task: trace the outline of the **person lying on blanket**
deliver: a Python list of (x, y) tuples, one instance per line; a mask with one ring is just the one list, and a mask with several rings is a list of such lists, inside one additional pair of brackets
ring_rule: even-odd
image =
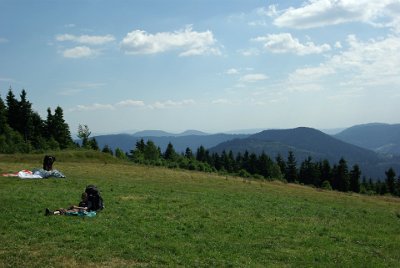
[(46, 216), (53, 215), (70, 215), (85, 216), (92, 215), (87, 213), (95, 211), (91, 211), (92, 205), (92, 203), (88, 200), (88, 196), (86, 192), (83, 192), (81, 196), (81, 200), (78, 206), (73, 205), (71, 206), (67, 209), (61, 208), (57, 210), (52, 211), (47, 208), (46, 207), (45, 214)]

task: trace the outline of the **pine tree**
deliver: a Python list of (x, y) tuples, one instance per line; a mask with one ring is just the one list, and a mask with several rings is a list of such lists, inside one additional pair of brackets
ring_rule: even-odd
[(395, 193), (393, 193), (397, 196), (400, 196), (400, 176), (399, 176), (396, 181), (395, 188)]
[(193, 157), (193, 153), (192, 151), (188, 146), (185, 151), (185, 152), (184, 156), (188, 159), (193, 159), (194, 155)]
[(7, 119), (8, 124), (12, 129), (21, 133), (19, 130), (19, 120), (18, 122), (19, 108), (18, 102), (15, 97), (15, 96), (12, 91), (12, 88), (10, 87), (6, 98), (7, 108)]
[(108, 153), (106, 154), (114, 155), (112, 150), (107, 144), (105, 145), (104, 146), (102, 150), (103, 153)]
[(350, 180), (349, 176), (347, 163), (344, 158), (341, 158), (337, 167), (336, 172), (334, 176), (335, 184), (337, 186), (337, 190), (341, 191), (346, 192), (350, 190)]
[(206, 149), (201, 145), (197, 150), (196, 156), (196, 160), (202, 162), (206, 162), (207, 160), (206, 153)]
[(169, 142), (163, 156), (164, 156), (164, 159), (171, 161), (175, 161), (177, 159), (178, 155), (175, 150), (171, 142)]
[(263, 151), (261, 155), (259, 156), (258, 160), (258, 164), (257, 171), (258, 169), (258, 174), (262, 175), (265, 178), (272, 178), (273, 164), (274, 164), (270, 157)]
[(30, 129), (31, 131), (34, 127), (32, 124), (32, 105), (27, 99), (27, 94), (25, 90), (23, 89), (20, 95), (20, 100), (18, 103), (19, 108), (18, 109), (18, 122), (17, 131), (19, 131), (23, 136), (26, 142), (30, 140), (31, 136)]
[(258, 159), (256, 154), (254, 153), (250, 153), (249, 157), (248, 166), (248, 172), (253, 175), (258, 174), (260, 173), (258, 169)]
[(285, 174), (286, 170), (286, 163), (282, 157), (281, 154), (278, 154), (276, 158), (275, 159), (276, 162), (279, 167), (282, 174)]
[(321, 183), (320, 176), (321, 178), (320, 171), (318, 165), (312, 162), (312, 158), (309, 156), (308, 158), (303, 161), (300, 167), (299, 176), (299, 182), (309, 185), (313, 185), (317, 187), (321, 187)]
[[(65, 149), (69, 147), (73, 143), (70, 132), (68, 124), (65, 121), (63, 116), (63, 112), (62, 108), (58, 106), (55, 110), (55, 111), (52, 122), (54, 129), (54, 134), (53, 138), (59, 143), (61, 149)], [(98, 151), (98, 146), (97, 149)]]
[(123, 151), (122, 149), (118, 148), (116, 148), (115, 151), (115, 157), (119, 159), (126, 159), (126, 155)]
[(289, 182), (293, 182), (297, 181), (298, 177), (297, 172), (297, 163), (293, 152), (291, 151), (289, 151), (289, 153), (287, 161), (287, 166), (285, 174), (286, 180)]
[(357, 193), (361, 192), (360, 191), (360, 181), (361, 171), (358, 165), (357, 164), (353, 166), (353, 168), (350, 172), (350, 191)]
[(152, 140), (148, 140), (145, 147), (144, 152), (144, 158), (145, 160), (154, 161), (158, 160), (161, 154), (159, 149)]
[(385, 182), (386, 182), (387, 189), (389, 193), (394, 194), (395, 192), (395, 179), (396, 175), (394, 170), (392, 169), (394, 168), (391, 168), (385, 172), (386, 178)]
[(331, 185), (332, 183), (332, 172), (330, 164), (328, 160), (324, 159), (321, 164), (320, 167), (320, 181), (324, 181), (326, 180), (330, 182)]

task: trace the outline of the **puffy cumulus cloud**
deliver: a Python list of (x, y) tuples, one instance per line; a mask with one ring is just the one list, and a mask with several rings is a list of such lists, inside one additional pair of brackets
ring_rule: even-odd
[(377, 85), (398, 85), (400, 82), (400, 71), (398, 67), (400, 64), (400, 54), (397, 52), (400, 51), (400, 37), (396, 36), (390, 36), (384, 39), (376, 40), (370, 40), (366, 42), (359, 41), (354, 35), (350, 35), (347, 40), (349, 46), (349, 49), (333, 57), (325, 64), (338, 71), (341, 71), (345, 73), (354, 73), (354, 78), (347, 82), (357, 84), (361, 87), (367, 87)]
[(162, 109), (178, 107), (186, 106), (195, 104), (195, 101), (190, 99), (189, 100), (177, 101), (168, 100), (163, 102), (159, 101), (158, 101), (153, 104), (148, 106), (149, 108), (154, 109)]
[(262, 42), (265, 49), (274, 53), (293, 53), (298, 55), (319, 54), (331, 50), (331, 48), (329, 44), (316, 45), (312, 42), (307, 42), (304, 44), (300, 43), (300, 42), (297, 38), (293, 38), (290, 33), (282, 33), (278, 34), (269, 34), (266, 36), (258, 37), (251, 40), (253, 41)]
[(98, 51), (90, 48), (86, 46), (78, 46), (73, 48), (64, 50), (63, 53), (62, 53), (65, 58), (79, 58), (92, 57), (98, 55)]
[(62, 42), (67, 41), (69, 41), (82, 44), (91, 45), (102, 45), (107, 43), (112, 42), (115, 40), (114, 36), (110, 35), (99, 36), (93, 35), (83, 35), (79, 36), (68, 34), (64, 34), (60, 35), (56, 35), (56, 41)]
[(378, 1), (364, 0), (310, 0), (297, 9), (292, 7), (284, 11), (274, 19), (274, 24), (279, 27), (285, 27), (301, 29), (321, 27), (328, 25), (335, 25), (343, 23), (353, 22), (357, 21), (379, 26), (394, 27), (398, 27), (396, 25), (399, 21), (398, 17), (400, 12), (399, 6), (400, 4), (398, 0), (382, 0)]
[(331, 85), (334, 85), (334, 90), (339, 92), (343, 91), (360, 94), (360, 90), (373, 89), (383, 93), (383, 90), (395, 90), (400, 83), (400, 53), (400, 37), (394, 36), (389, 36), (388, 38), (376, 40), (370, 40), (366, 42), (359, 41), (354, 35), (350, 35), (347, 39), (348, 48), (329, 58), (324, 62), (318, 66), (301, 68), (290, 74), (284, 87), (294, 91), (306, 91), (328, 89), (333, 89)]
[(265, 80), (269, 77), (264, 74), (256, 73), (254, 74), (247, 74), (243, 76), (239, 79), (240, 82), (251, 83), (252, 83)]
[(216, 44), (217, 42), (211, 31), (199, 32), (193, 31), (191, 26), (185, 27), (185, 29), (173, 32), (160, 32), (153, 35), (141, 30), (136, 30), (127, 34), (120, 44), (122, 50), (129, 54), (152, 54), (161, 53), (172, 50), (176, 50), (183, 51), (178, 55), (183, 56), (188, 56), (208, 54), (220, 55), (221, 53)]

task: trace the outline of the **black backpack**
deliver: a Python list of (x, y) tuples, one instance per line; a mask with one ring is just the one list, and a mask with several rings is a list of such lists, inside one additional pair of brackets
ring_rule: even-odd
[(46, 154), (43, 160), (43, 169), (47, 171), (51, 171), (53, 168), (53, 164), (56, 160), (57, 159), (53, 156), (47, 155)]
[(95, 185), (88, 185), (85, 190), (86, 194), (87, 192), (88, 200), (88, 206), (89, 204), (88, 210), (93, 211), (99, 211), (103, 209), (104, 207), (103, 199), (102, 198), (98, 189)]

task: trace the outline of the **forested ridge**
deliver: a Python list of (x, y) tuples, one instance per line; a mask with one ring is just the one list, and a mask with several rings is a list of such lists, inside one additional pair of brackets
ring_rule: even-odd
[[(314, 161), (310, 156), (301, 163), (297, 163), (294, 153), (290, 151), (286, 160), (280, 154), (274, 159), (270, 158), (265, 152), (258, 154), (246, 152), (235, 154), (231, 151), (224, 151), (220, 154), (208, 150), (201, 145), (195, 153), (188, 147), (185, 152), (180, 154), (175, 151), (173, 144), (169, 143), (164, 153), (151, 139), (146, 142), (141, 138), (128, 153), (116, 147), (115, 152), (106, 144), (101, 152), (110, 154), (118, 158), (126, 159), (137, 163), (208, 172), (217, 172), (223, 174), (233, 174), (245, 178), (273, 180), (280, 180), (291, 183), (297, 183), (332, 190), (370, 194), (389, 194), (400, 196), (400, 177), (396, 177), (395, 171), (391, 168), (385, 172), (386, 180), (374, 182), (371, 178), (362, 177), (362, 172), (357, 164), (349, 167), (344, 157), (332, 165), (328, 160)], [(42, 119), (39, 114), (32, 109), (32, 103), (28, 101), (26, 90), (22, 90), (18, 100), (10, 87), (4, 102), (0, 94), (0, 153), (20, 153), (43, 152), (47, 150), (59, 150), (82, 147), (95, 150), (100, 150), (95, 138), (90, 138), (91, 133), (87, 125), (79, 126), (78, 136), (81, 140), (81, 145), (74, 143), (72, 139), (68, 124), (65, 122), (62, 108), (57, 106), (53, 112), (49, 106), (46, 119)]]

